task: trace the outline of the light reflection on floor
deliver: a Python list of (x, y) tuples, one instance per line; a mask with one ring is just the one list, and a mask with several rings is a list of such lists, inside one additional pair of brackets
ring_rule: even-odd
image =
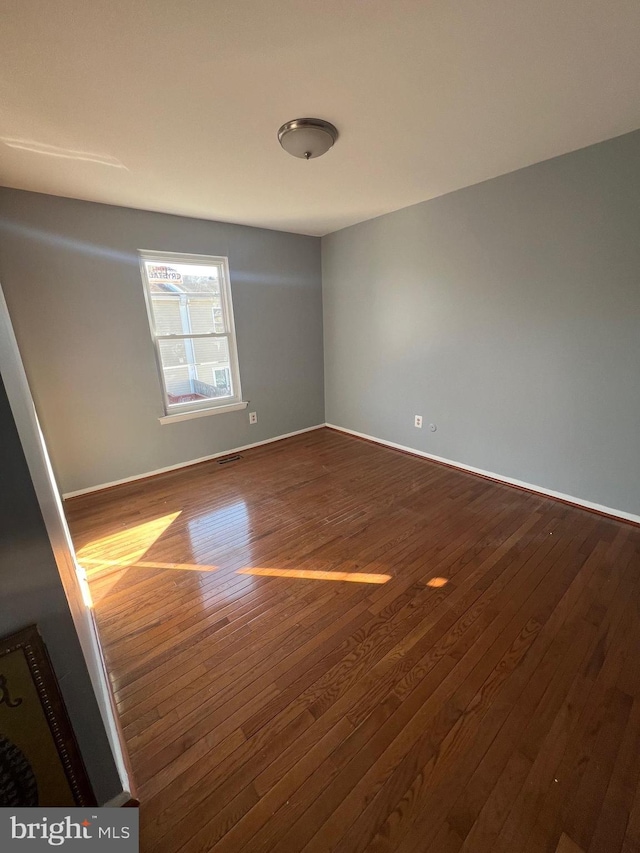
[(150, 548), (176, 519), (182, 513), (178, 511), (118, 532), (91, 542), (78, 550), (76, 554), (78, 561), (87, 571), (87, 575), (91, 577), (107, 568), (134, 564), (144, 556)]
[[(232, 549), (236, 565), (250, 564), (252, 555), (250, 540), (250, 519), (245, 500), (236, 499), (227, 504), (182, 522), (180, 510), (144, 522), (90, 542), (77, 550), (77, 561), (92, 584), (91, 594), (94, 605), (113, 590), (125, 573), (131, 569), (155, 569), (194, 572), (194, 583), (205, 583), (207, 575), (219, 569), (219, 565), (198, 562), (199, 554), (209, 553), (217, 548), (221, 554)], [(239, 580), (229, 591), (229, 598), (236, 598), (255, 586), (254, 578), (249, 577)], [(170, 529), (171, 536), (170, 553), (161, 539)], [(162, 559), (170, 554), (183, 557), (173, 561)], [(205, 585), (203, 589), (203, 600), (211, 591)]]
[[(252, 566), (251, 530), (249, 510), (244, 499), (236, 499), (229, 503), (179, 523), (171, 531), (171, 552), (177, 556), (182, 551), (183, 560), (169, 561), (153, 558), (153, 551), (164, 557), (166, 546), (160, 540), (181, 515), (181, 509), (91, 542), (78, 550), (77, 557), (89, 580), (94, 581), (91, 592), (95, 604), (104, 598), (130, 569), (151, 569), (193, 572), (195, 584), (203, 584), (202, 595), (203, 605), (213, 596), (231, 600), (241, 597), (255, 587), (256, 579), (262, 577), (371, 584), (386, 584), (393, 576), (384, 572), (373, 572)], [(206, 580), (209, 575), (224, 566), (224, 555), (232, 552), (235, 566), (239, 564), (244, 568), (236, 569), (226, 567), (238, 576), (237, 583), (212, 587)], [(198, 562), (198, 553), (211, 555), (213, 550), (220, 559), (221, 566)], [(438, 588), (446, 584), (448, 579), (435, 577), (426, 582), (429, 587)], [(182, 549), (175, 543), (184, 540)], [(164, 553), (160, 554), (156, 544)]]
[(309, 580), (337, 581), (376, 584), (384, 584), (390, 580), (392, 576), (385, 574), (361, 573), (355, 572), (325, 571), (269, 568), (261, 567), (247, 567), (237, 571), (237, 574), (285, 578), (295, 578)]

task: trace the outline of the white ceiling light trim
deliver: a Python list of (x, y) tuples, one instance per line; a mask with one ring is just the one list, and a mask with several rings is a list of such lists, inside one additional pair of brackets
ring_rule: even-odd
[(326, 153), (334, 144), (338, 137), (338, 131), (334, 125), (322, 119), (314, 118), (300, 118), (288, 122), (281, 126), (278, 132), (278, 138), (283, 149), (293, 156), (308, 160), (316, 158)]

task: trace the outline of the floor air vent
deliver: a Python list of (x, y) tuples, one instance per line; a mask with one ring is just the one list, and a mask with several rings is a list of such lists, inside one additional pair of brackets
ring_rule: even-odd
[(225, 457), (216, 460), (218, 465), (223, 465), (240, 460), (242, 458), (240, 454), (237, 454)]

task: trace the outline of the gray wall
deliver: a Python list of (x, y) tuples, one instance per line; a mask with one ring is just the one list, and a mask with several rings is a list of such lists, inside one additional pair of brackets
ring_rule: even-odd
[[(636, 132), (340, 231), (323, 238), (323, 269), (326, 418), (328, 422), (623, 511), (640, 515), (640, 132)], [(426, 426), (420, 431), (413, 427), (414, 414), (423, 414)], [(437, 423), (437, 433), (429, 432), (428, 422)]]
[[(61, 490), (70, 492), (159, 469), (324, 422), (322, 334), (322, 306), (319, 238), (173, 216), (6, 189), (0, 189), (0, 250), (3, 260), (3, 287), (33, 395)], [(220, 255), (229, 257), (243, 396), (258, 415), (258, 425), (248, 426), (248, 410), (210, 416), (168, 425), (157, 422), (163, 412), (161, 390), (148, 325), (136, 249)]]
[(121, 792), (121, 786), (67, 602), (2, 381), (0, 382), (0, 637), (37, 623), (48, 649), (98, 802), (104, 803)]

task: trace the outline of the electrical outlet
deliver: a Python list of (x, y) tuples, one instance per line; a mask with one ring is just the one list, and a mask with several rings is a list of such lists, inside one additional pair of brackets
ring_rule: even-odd
[(415, 427), (421, 429), (423, 425), (423, 419), (421, 415), (415, 415), (414, 422)]
[(252, 412), (250, 413), (249, 414), (249, 423), (252, 424), (256, 424), (258, 420), (256, 412)]

